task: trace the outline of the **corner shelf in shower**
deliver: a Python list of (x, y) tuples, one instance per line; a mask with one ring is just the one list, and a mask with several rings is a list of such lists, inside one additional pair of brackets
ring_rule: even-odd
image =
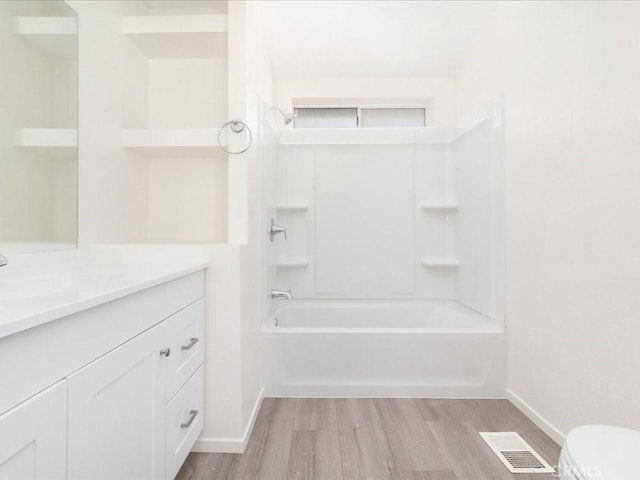
[(420, 263), (425, 267), (430, 268), (458, 268), (459, 262), (457, 258), (450, 257), (434, 258), (428, 257), (420, 259)]
[(433, 212), (454, 212), (458, 210), (458, 204), (454, 203), (424, 203), (420, 205), (420, 209), (424, 211)]
[(57, 129), (25, 128), (16, 131), (14, 142), (14, 146), (21, 148), (30, 149), (43, 153), (52, 154), (56, 156), (75, 155), (77, 148), (77, 129)]
[(283, 213), (301, 213), (305, 212), (309, 210), (309, 204), (293, 204), (295, 203), (288, 204), (282, 203), (276, 205), (277, 211)]
[(227, 46), (228, 16), (223, 13), (213, 15), (169, 15), (127, 16), (122, 19), (122, 32), (134, 42), (147, 58), (157, 59), (166, 58), (227, 58)]
[(121, 131), (121, 138), (122, 146), (148, 157), (168, 158), (193, 157), (224, 157), (224, 152), (217, 142), (217, 129), (209, 128), (201, 128), (199, 129), (126, 129)]
[(20, 16), (14, 18), (14, 32), (30, 43), (36, 48), (48, 55), (56, 57), (67, 57), (72, 58), (76, 56), (77, 52), (77, 21), (76, 17), (50, 17)]
[(278, 268), (286, 269), (299, 268), (306, 268), (310, 263), (309, 259), (303, 258), (299, 258), (295, 259), (278, 260), (276, 264)]

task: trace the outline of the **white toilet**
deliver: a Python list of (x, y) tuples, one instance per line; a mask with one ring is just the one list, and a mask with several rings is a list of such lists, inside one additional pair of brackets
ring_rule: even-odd
[(566, 480), (640, 480), (640, 432), (618, 427), (593, 425), (576, 428), (569, 433), (562, 449), (558, 468), (559, 478)]

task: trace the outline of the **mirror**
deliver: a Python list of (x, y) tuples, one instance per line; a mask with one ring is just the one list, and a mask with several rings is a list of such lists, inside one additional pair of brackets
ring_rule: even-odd
[(69, 249), (76, 247), (77, 225), (77, 67), (78, 62), (77, 15), (63, 0), (0, 0), (0, 253)]

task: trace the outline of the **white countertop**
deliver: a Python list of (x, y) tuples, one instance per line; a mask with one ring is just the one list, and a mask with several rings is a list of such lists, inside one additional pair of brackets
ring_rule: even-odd
[(144, 255), (137, 251), (135, 256), (123, 249), (106, 247), (67, 251), (8, 255), (9, 265), (0, 268), (0, 338), (94, 307), (206, 268), (208, 263), (206, 258), (190, 255)]

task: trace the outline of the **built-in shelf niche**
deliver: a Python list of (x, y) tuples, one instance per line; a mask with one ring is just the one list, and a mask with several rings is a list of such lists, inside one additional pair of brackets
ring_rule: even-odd
[[(136, 88), (140, 88), (139, 112), (145, 112), (146, 120), (137, 119), (121, 131), (121, 145), (126, 151), (147, 158), (147, 241), (151, 243), (186, 243), (219, 242), (226, 240), (227, 185), (228, 181), (227, 154), (218, 143), (218, 129), (228, 118), (228, 15), (217, 2), (155, 2), (142, 2), (148, 14), (141, 14), (143, 9), (131, 10), (121, 19), (121, 33), (132, 45), (128, 50), (138, 69), (133, 71)], [(140, 81), (146, 69), (146, 85)], [(175, 229), (176, 222), (181, 223), (179, 231)]]
[(75, 58), (77, 50), (77, 17), (49, 17), (21, 16), (14, 19), (14, 32), (35, 47), (50, 56), (66, 58)]
[(420, 260), (420, 262), (424, 267), (431, 268), (458, 268), (459, 262), (457, 258), (451, 257), (425, 257)]
[(202, 129), (126, 129), (122, 131), (122, 147), (131, 149), (144, 156), (161, 158), (174, 157), (217, 157), (224, 156), (224, 152), (217, 141), (217, 129), (200, 128)]
[(276, 265), (278, 268), (287, 269), (304, 268), (308, 267), (310, 263), (309, 259), (305, 258), (293, 258), (291, 259), (286, 259), (278, 260)]
[(123, 33), (133, 41), (147, 58), (154, 59), (187, 58), (227, 58), (227, 50), (228, 16), (223, 13), (213, 15), (167, 15), (133, 16), (123, 17), (122, 26)]
[(310, 208), (308, 204), (298, 203), (278, 203), (276, 206), (277, 211), (281, 213), (302, 213), (307, 212)]

